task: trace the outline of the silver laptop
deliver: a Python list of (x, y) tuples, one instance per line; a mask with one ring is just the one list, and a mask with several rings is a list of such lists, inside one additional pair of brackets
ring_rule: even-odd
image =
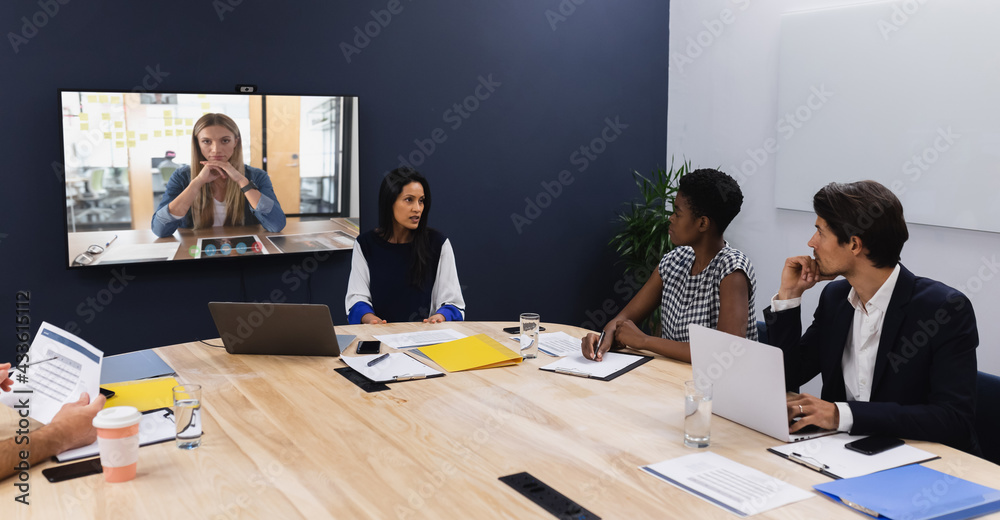
[(806, 428), (809, 432), (797, 432), (790, 435), (786, 404), (785, 378), (782, 352), (779, 348), (696, 325), (689, 327), (693, 374), (694, 380), (711, 381), (713, 385), (712, 409), (713, 413), (785, 442), (793, 442), (835, 433), (829, 430)]
[(340, 356), (340, 349), (329, 309), (326, 305), (305, 304), (248, 303), (210, 302), (208, 306), (226, 350), (231, 354), (291, 355), (304, 356)]

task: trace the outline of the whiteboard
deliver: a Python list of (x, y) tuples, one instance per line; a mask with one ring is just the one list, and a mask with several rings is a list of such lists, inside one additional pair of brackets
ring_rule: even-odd
[(902, 201), (907, 222), (995, 232), (1000, 232), (1000, 7), (1000, 2), (983, 0), (948, 0), (944, 2), (908, 0), (871, 3), (782, 15), (779, 51), (778, 103), (775, 195), (778, 208), (812, 211), (812, 196), (827, 183), (874, 179), (893, 190)]

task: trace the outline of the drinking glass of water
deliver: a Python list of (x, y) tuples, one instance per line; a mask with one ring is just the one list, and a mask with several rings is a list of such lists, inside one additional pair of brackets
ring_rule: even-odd
[(522, 357), (525, 359), (532, 359), (538, 357), (538, 338), (540, 322), (539, 314), (535, 313), (522, 313), (520, 316), (520, 340), (519, 340)]
[(704, 448), (710, 446), (710, 421), (712, 413), (712, 382), (692, 381), (686, 381), (684, 386), (685, 392), (685, 407), (684, 440), (685, 445), (689, 447)]
[(194, 384), (186, 384), (173, 387), (174, 417), (176, 424), (176, 444), (179, 449), (193, 449), (199, 447), (201, 442), (202, 428), (200, 408), (202, 386)]

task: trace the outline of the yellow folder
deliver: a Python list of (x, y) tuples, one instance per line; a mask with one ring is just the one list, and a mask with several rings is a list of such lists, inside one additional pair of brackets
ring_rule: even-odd
[(171, 407), (173, 403), (172, 388), (180, 383), (173, 377), (163, 377), (157, 378), (108, 384), (101, 386), (116, 393), (107, 401), (105, 408), (116, 406), (135, 406), (140, 412), (167, 407)]
[(485, 334), (476, 335), (431, 346), (421, 347), (418, 350), (449, 372), (475, 369), (499, 367), (513, 365), (521, 362), (523, 357)]

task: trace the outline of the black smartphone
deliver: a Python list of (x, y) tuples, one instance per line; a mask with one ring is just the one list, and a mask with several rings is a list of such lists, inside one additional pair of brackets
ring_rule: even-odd
[(845, 448), (868, 455), (873, 455), (899, 446), (904, 444), (903, 440), (897, 438), (882, 436), (870, 436), (845, 444)]
[(89, 475), (102, 473), (103, 469), (101, 464), (100, 457), (91, 459), (49, 468), (42, 470), (42, 474), (50, 482), (54, 483)]
[[(516, 327), (511, 327), (503, 328), (503, 331), (509, 334), (519, 334), (520, 332), (520, 326), (514, 326)], [(547, 330), (545, 328), (540, 326), (539, 328), (539, 332)]]
[(376, 340), (370, 340), (366, 341), (360, 341), (356, 349), (356, 354), (360, 355), (364, 355), (379, 354), (380, 350), (381, 342)]
[(105, 396), (108, 400), (109, 399), (115, 395), (115, 392), (111, 390), (106, 389), (102, 387), (100, 388), (99, 389), (101, 394)]

